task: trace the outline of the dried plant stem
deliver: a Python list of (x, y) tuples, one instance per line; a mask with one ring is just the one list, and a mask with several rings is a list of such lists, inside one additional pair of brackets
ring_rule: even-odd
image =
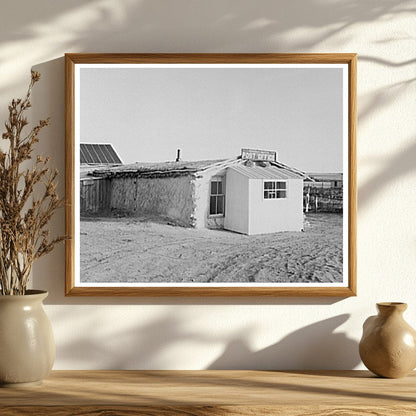
[[(32, 71), (30, 84), (26, 95), (24, 99), (13, 100), (9, 106), (9, 117), (5, 124), (6, 132), (2, 134), (2, 139), (8, 141), (8, 151), (0, 151), (0, 295), (23, 295), (28, 285), (32, 265), (35, 260), (48, 253), (54, 248), (55, 244), (65, 239), (63, 235), (52, 239), (46, 227), (56, 210), (63, 202), (56, 193), (56, 185), (57, 171), (52, 172), (48, 166), (49, 158), (37, 157), (31, 168), (24, 169), (22, 165), (32, 158), (34, 145), (39, 141), (38, 134), (50, 122), (49, 118), (41, 121), (23, 137), (23, 131), (28, 122), (23, 113), (31, 106), (30, 99), (33, 86), (39, 80), (40, 76), (39, 72)], [(34, 194), (41, 195), (35, 198)]]

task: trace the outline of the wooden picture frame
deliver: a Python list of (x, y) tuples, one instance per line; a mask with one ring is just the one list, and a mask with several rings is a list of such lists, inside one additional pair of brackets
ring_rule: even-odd
[[(71, 238), (66, 241), (66, 296), (331, 296), (344, 297), (356, 295), (356, 54), (72, 54), (65, 55), (66, 107), (66, 234)], [(314, 221), (326, 221), (326, 217), (337, 220), (334, 242), (323, 261), (315, 242), (310, 244), (315, 249), (309, 252), (308, 240), (315, 231)], [(205, 154), (214, 155), (213, 148), (221, 148), (214, 137), (203, 143), (203, 136), (225, 134), (221, 143), (238, 144), (239, 136), (255, 137), (254, 130), (262, 139), (241, 140), (241, 151), (233, 158), (206, 161)], [(141, 247), (135, 238), (127, 235), (137, 226), (136, 235), (148, 242), (144, 229), (159, 232), (162, 242), (153, 245), (159, 250), (171, 244), (168, 252), (159, 251), (140, 260)], [(215, 259), (210, 270), (215, 270), (215, 280), (200, 283), (205, 273), (192, 272), (211, 251), (221, 256), (221, 271), (216, 270)], [(264, 246), (267, 239), (267, 251), (257, 253), (265, 265), (244, 264), (244, 257), (250, 256), (252, 241)], [(132, 153), (138, 142), (141, 149), (133, 163), (119, 164), (129, 150), (119, 157), (117, 147), (130, 148)], [(307, 153), (310, 165), (292, 167), (284, 160), (286, 144), (293, 160)], [(336, 177), (327, 173), (311, 173), (312, 166), (328, 166), (336, 159), (340, 168)], [(81, 195), (85, 187), (95, 187), (102, 196), (97, 203)], [(294, 244), (300, 252), (295, 262), (301, 270), (290, 269), (292, 258), (285, 259), (282, 246), (294, 257)], [(133, 143), (125, 126), (130, 123), (140, 130), (140, 138)], [(266, 148), (268, 134), (273, 138), (279, 131), (281, 148)], [(191, 146), (196, 155), (184, 163), (176, 152), (182, 145), (185, 160)], [(165, 163), (164, 147), (175, 148), (171, 161)], [(119, 134), (113, 133), (111, 139), (100, 137), (119, 123)], [(172, 134), (175, 139), (165, 142), (166, 146), (157, 144), (158, 137)], [(162, 196), (156, 193), (163, 187), (169, 207), (160, 208)], [(128, 249), (139, 259), (132, 265), (127, 263)], [(287, 275), (272, 271), (286, 263)], [(182, 126), (188, 136), (178, 144)], [(135, 272), (143, 267), (147, 267), (134, 283)], [(326, 213), (332, 210), (342, 210), (341, 217)], [(179, 186), (182, 193), (178, 198), (171, 192)], [(280, 119), (286, 119), (283, 129), (277, 127)], [(164, 242), (168, 231), (172, 233), (170, 243)], [(293, 217), (288, 214), (287, 204), (292, 204)], [(211, 231), (210, 226), (222, 228), (229, 231)], [(176, 237), (184, 233), (191, 236), (188, 240)], [(285, 98), (282, 102), (273, 101), (278, 94)], [(105, 261), (107, 269), (99, 269), (98, 263)], [(321, 272), (326, 273), (325, 282), (319, 281)], [(80, 209), (85, 209), (86, 219), (81, 219)], [(182, 204), (180, 209), (172, 202), (177, 199)], [(150, 142), (160, 150), (156, 156)], [(333, 225), (323, 225), (324, 234)], [(116, 241), (125, 232), (127, 237), (120, 242)], [(281, 214), (264, 214), (282, 209)], [(203, 229), (203, 238), (198, 235), (200, 225)], [(325, 138), (313, 139), (315, 132)], [(300, 209), (303, 223), (299, 230)], [(231, 276), (238, 281), (225, 282)], [(135, 124), (137, 117), (142, 117), (140, 124)], [(282, 139), (283, 132), (292, 139)], [(327, 238), (320, 234), (317, 241)], [(108, 259), (101, 258), (105, 250)], [(206, 192), (196, 195), (197, 189)], [(194, 145), (189, 137), (194, 134)], [(107, 276), (103, 270), (111, 270)]]

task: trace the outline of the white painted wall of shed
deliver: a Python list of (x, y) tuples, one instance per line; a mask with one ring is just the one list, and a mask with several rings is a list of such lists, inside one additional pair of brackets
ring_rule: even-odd
[(249, 182), (248, 178), (232, 169), (228, 169), (226, 175), (226, 194), (224, 226), (225, 229), (245, 234), (249, 234)]
[(132, 215), (136, 215), (147, 214), (165, 216), (176, 221), (182, 225), (191, 226), (193, 222), (193, 212), (194, 208), (193, 191), (193, 185), (191, 176), (179, 176), (181, 177), (155, 178), (117, 177), (111, 180), (112, 191), (111, 196), (111, 209), (120, 211)]
[[(222, 167), (213, 167), (201, 172), (199, 172), (193, 183), (194, 187), (194, 202), (193, 223), (196, 228), (203, 228), (220, 229), (224, 228), (224, 216), (211, 216), (209, 212), (210, 204), (210, 187), (211, 179), (215, 176), (219, 176), (226, 177), (226, 168)], [(227, 183), (225, 184), (226, 194), (226, 201), (227, 199)]]
[(276, 199), (264, 199), (263, 192), (263, 180), (259, 179), (250, 179), (249, 184), (249, 235), (287, 231), (301, 231), (303, 224), (303, 179), (293, 179), (287, 180), (287, 197)]

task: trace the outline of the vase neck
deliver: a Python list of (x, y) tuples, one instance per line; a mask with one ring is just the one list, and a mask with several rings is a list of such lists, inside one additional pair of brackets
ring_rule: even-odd
[(381, 303), (377, 303), (377, 308), (379, 312), (379, 315), (385, 316), (389, 316), (394, 314), (397, 315), (397, 314), (402, 315), (405, 310), (407, 309), (407, 305), (406, 303), (396, 302), (385, 302)]

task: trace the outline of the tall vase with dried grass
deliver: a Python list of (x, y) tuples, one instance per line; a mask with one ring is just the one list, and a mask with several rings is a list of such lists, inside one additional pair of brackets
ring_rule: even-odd
[(0, 345), (0, 386), (11, 386), (38, 383), (51, 371), (55, 356), (55, 346), (50, 322), (41, 304), (47, 295), (46, 291), (27, 289), (34, 261), (52, 251), (56, 244), (63, 240), (65, 236), (51, 237), (47, 227), (54, 213), (63, 204), (56, 191), (58, 171), (49, 168), (49, 157), (34, 156), (34, 148), (39, 139), (39, 132), (50, 123), (50, 119), (43, 120), (27, 131), (28, 121), (25, 114), (31, 106), (30, 100), (33, 86), (41, 79), (38, 72), (32, 71), (28, 90), (25, 98), (12, 100), (8, 107), (9, 115), (1, 141), (0, 150), (0, 334), (2, 335)]

